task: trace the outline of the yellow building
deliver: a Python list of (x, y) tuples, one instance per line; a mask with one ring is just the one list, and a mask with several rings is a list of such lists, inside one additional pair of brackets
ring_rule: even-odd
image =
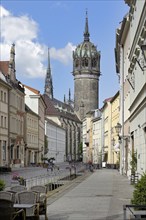
[(104, 162), (108, 165), (109, 163), (109, 166), (118, 162), (119, 154), (119, 146), (118, 137), (116, 133), (115, 128), (116, 125), (119, 121), (119, 92), (117, 92), (114, 96), (107, 99), (105, 99), (103, 109), (102, 107), (103, 121), (103, 162)]
[(117, 134), (115, 130), (115, 127), (119, 121), (119, 90), (111, 100), (110, 102), (111, 104), (111, 141), (110, 156), (110, 160), (111, 164), (115, 164), (119, 163), (119, 155), (120, 147), (118, 138)]

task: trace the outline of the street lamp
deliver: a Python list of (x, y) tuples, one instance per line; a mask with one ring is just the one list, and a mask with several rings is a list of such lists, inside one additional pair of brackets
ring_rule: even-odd
[(121, 141), (121, 139), (128, 140), (129, 141), (130, 136), (129, 135), (125, 135), (123, 136), (119, 135), (121, 133), (122, 125), (120, 123), (116, 123), (118, 124), (115, 126), (116, 133), (118, 134), (119, 139), (119, 144)]
[(122, 125), (119, 123), (117, 123), (116, 127), (115, 125), (116, 133), (118, 134), (118, 136), (121, 131)]

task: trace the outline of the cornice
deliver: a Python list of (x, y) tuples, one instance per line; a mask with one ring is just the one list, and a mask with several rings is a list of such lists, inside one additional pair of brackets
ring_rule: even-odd
[[(140, 53), (140, 47), (146, 37), (146, 1), (143, 7), (143, 10), (140, 18), (139, 23), (136, 30), (135, 29), (135, 34), (132, 46), (131, 47), (130, 54), (129, 52), (129, 57), (128, 57), (131, 62), (133, 60), (133, 56), (135, 61), (135, 56), (138, 57)], [(134, 63), (135, 65), (136, 60)]]

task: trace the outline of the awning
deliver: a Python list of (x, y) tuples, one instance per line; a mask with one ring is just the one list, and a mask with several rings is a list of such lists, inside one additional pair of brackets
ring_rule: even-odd
[(118, 143), (114, 146), (114, 150), (115, 152), (119, 152), (120, 150), (120, 144)]

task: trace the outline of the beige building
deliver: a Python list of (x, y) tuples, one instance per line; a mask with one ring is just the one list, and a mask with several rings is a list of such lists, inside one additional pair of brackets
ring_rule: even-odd
[(110, 102), (112, 98), (107, 98), (109, 99), (104, 100), (104, 104), (102, 108), (103, 122), (103, 154), (104, 154), (103, 158), (103, 162), (105, 162), (107, 164), (111, 164), (112, 160), (111, 162), (111, 151), (112, 153), (111, 146), (111, 102)]
[(84, 117), (82, 126), (83, 140), (83, 161), (84, 163), (88, 163), (91, 161), (94, 165), (101, 164), (102, 158), (102, 121), (102, 117), (101, 113), (99, 109), (97, 109), (87, 113), (85, 119)]
[(136, 1), (125, 0), (129, 7), (129, 13), (124, 17), (120, 27), (117, 29), (116, 38), (116, 62), (117, 72), (120, 78), (120, 122), (122, 126), (122, 130), (120, 134), (122, 142), (121, 145), (121, 162), (120, 167), (121, 173), (131, 174), (131, 168), (130, 163), (132, 160), (132, 154), (135, 154), (137, 161), (137, 172), (141, 174), (146, 171), (146, 99), (145, 101), (146, 93), (146, 80), (145, 61), (143, 55), (142, 49), (141, 45), (146, 45), (146, 1), (142, 0), (141, 1), (135, 0)]
[(8, 166), (9, 164), (9, 156), (8, 152), (9, 138), (8, 140), (9, 132), (8, 126), (9, 118), (9, 100), (8, 100), (11, 87), (8, 83), (5, 77), (0, 70), (0, 166)]
[(115, 167), (115, 164), (119, 163), (120, 149), (119, 141), (118, 138), (117, 134), (115, 130), (115, 126), (119, 123), (119, 92), (117, 92), (114, 96), (105, 100), (102, 108), (102, 112), (103, 134), (103, 147), (102, 151), (103, 155), (103, 162), (107, 164), (105, 165), (111, 167)]
[(8, 100), (8, 104), (9, 108), (8, 110), (9, 116), (9, 120), (5, 123), (7, 124), (8, 123), (8, 159), (8, 165), (17, 167), (24, 166), (24, 118), (25, 112), (24, 97), (25, 95), (23, 86), (20, 81), (19, 82), (16, 78), (15, 61), (15, 45), (13, 44), (11, 48), (10, 57), (10, 61), (0, 61), (0, 69), (6, 78), (8, 83), (11, 85), (11, 89), (9, 93)]
[(24, 134), (25, 146), (25, 166), (32, 165), (38, 163), (39, 151), (39, 117), (40, 119), (39, 115), (34, 112), (26, 105), (25, 106), (25, 113), (26, 111), (25, 118), (24, 128), (25, 136)]

